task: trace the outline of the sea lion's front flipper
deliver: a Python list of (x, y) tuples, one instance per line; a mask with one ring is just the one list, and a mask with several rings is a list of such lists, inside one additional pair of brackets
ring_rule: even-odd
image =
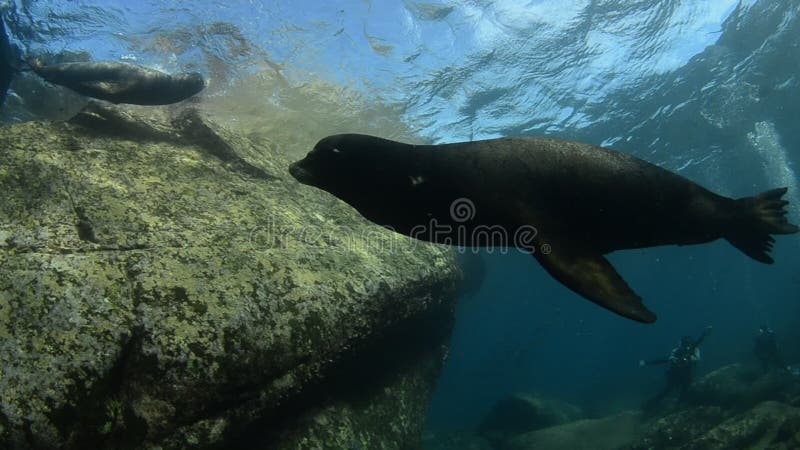
[(608, 261), (605, 257), (600, 254), (561, 247), (553, 245), (550, 254), (538, 252), (533, 254), (551, 276), (575, 292), (595, 303), (620, 315), (640, 322), (651, 323), (656, 320), (656, 315), (645, 307), (640, 298), (627, 284)]
[(132, 83), (128, 81), (108, 80), (94, 81), (96, 80), (91, 80), (79, 83), (79, 86), (85, 90), (92, 92), (98, 92), (108, 94), (116, 95), (129, 89)]

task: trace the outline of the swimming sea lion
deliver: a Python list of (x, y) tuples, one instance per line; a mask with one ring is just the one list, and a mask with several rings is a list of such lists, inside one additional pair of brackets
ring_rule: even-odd
[(30, 64), (33, 71), (48, 82), (66, 87), (82, 95), (117, 103), (145, 105), (164, 105), (179, 102), (200, 92), (206, 86), (202, 75), (196, 72), (173, 75), (132, 64), (117, 62), (75, 62), (43, 65), (34, 62)]
[(583, 143), (553, 139), (521, 137), (438, 145), (411, 145), (366, 135), (346, 134), (323, 138), (304, 159), (291, 165), (290, 172), (300, 182), (326, 190), (356, 208), (367, 220), (421, 240), (468, 247), (508, 245), (529, 250), (552, 276), (578, 294), (618, 314), (645, 323), (655, 322), (656, 318), (602, 255), (617, 250), (672, 244), (683, 245), (704, 243), (723, 238), (752, 258), (765, 264), (774, 262), (768, 254), (775, 239), (770, 235), (796, 233), (799, 228), (786, 220), (785, 187), (738, 200), (720, 196), (683, 177), (625, 153)]

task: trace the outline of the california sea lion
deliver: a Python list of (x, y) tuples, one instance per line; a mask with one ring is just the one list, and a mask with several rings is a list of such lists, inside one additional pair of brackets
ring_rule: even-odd
[(76, 62), (42, 65), (34, 62), (30, 64), (32, 70), (48, 82), (66, 87), (83, 95), (112, 102), (145, 105), (164, 105), (178, 102), (197, 94), (206, 86), (201, 74), (195, 72), (173, 75), (132, 64), (117, 62)]
[(617, 250), (672, 244), (683, 245), (704, 243), (723, 238), (752, 258), (763, 263), (773, 263), (770, 253), (775, 234), (797, 233), (798, 227), (786, 221), (785, 187), (738, 200), (720, 196), (683, 177), (625, 153), (583, 143), (553, 139), (521, 137), (439, 145), (411, 145), (365, 135), (343, 134), (323, 138), (304, 159), (291, 165), (290, 172), (298, 181), (326, 190), (353, 206), (367, 219), (401, 233), (426, 241), (467, 246), (509, 245), (529, 249), (551, 275), (576, 293), (625, 317), (648, 323), (657, 319), (602, 255)]

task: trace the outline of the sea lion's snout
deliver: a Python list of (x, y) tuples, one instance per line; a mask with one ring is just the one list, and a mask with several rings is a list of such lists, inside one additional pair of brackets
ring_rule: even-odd
[(304, 160), (300, 160), (291, 164), (289, 168), (289, 172), (295, 179), (301, 183), (311, 185), (313, 177), (312, 177), (311, 173), (302, 166)]
[(196, 72), (192, 72), (183, 75), (182, 78), (188, 90), (197, 93), (203, 90), (206, 86), (206, 81), (204, 77), (200, 73)]

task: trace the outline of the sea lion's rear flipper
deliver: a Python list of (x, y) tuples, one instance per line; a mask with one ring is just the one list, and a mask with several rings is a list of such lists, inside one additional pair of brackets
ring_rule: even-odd
[(535, 257), (551, 276), (575, 292), (595, 303), (620, 315), (640, 322), (651, 323), (656, 320), (656, 315), (645, 307), (640, 298), (627, 284), (608, 261), (605, 257), (600, 254), (589, 252), (583, 252), (554, 245), (550, 254), (534, 253)]
[(725, 238), (734, 246), (752, 258), (763, 263), (770, 264), (775, 261), (768, 255), (775, 241), (771, 234), (790, 234), (798, 232), (798, 227), (788, 222), (785, 208), (789, 201), (781, 199), (787, 191), (785, 187), (768, 191), (753, 197), (742, 198), (736, 201), (738, 210), (732, 229), (725, 234)]

